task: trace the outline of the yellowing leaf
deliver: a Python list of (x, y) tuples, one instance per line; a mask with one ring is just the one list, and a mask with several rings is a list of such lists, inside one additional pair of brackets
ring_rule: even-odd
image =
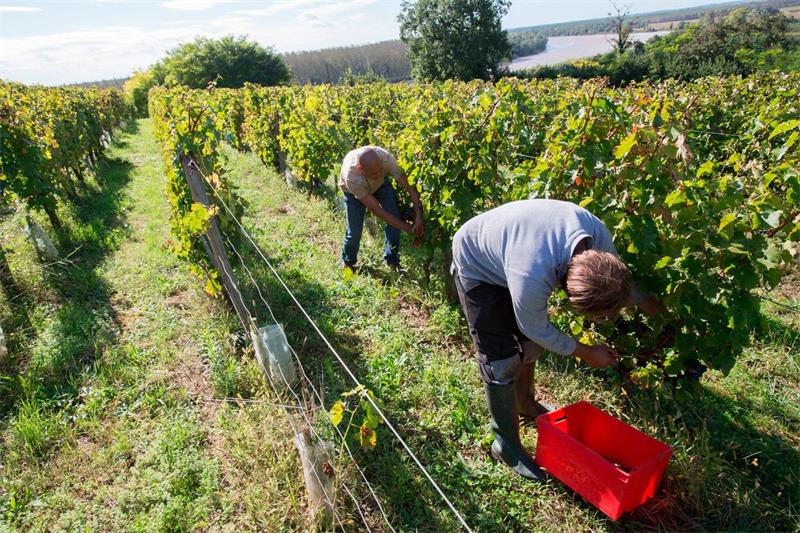
[(657, 270), (661, 269), (665, 267), (672, 261), (672, 257), (668, 256), (664, 256), (656, 263), (655, 268)]
[(718, 229), (719, 232), (721, 232), (730, 224), (736, 220), (736, 215), (733, 213), (729, 213), (724, 215), (721, 220)]
[(211, 278), (207, 278), (205, 284), (204, 289), (207, 294), (211, 296), (216, 296), (221, 293), (222, 287), (218, 281)]
[(349, 267), (347, 267), (343, 269), (342, 274), (343, 280), (346, 282), (350, 282), (352, 279), (354, 274), (352, 269)]
[(768, 139), (770, 140), (775, 137), (781, 134), (796, 128), (800, 125), (800, 120), (796, 119), (792, 119), (784, 122), (775, 127), (775, 128), (771, 133)]
[(712, 175), (715, 169), (715, 165), (713, 161), (705, 161), (698, 169), (696, 175), (698, 178), (702, 177), (706, 175)]
[(666, 197), (665, 202), (667, 206), (671, 208), (675, 205), (681, 204), (687, 202), (687, 197), (685, 193), (682, 189), (677, 189)]
[(337, 427), (341, 422), (343, 418), (345, 409), (344, 403), (340, 399), (332, 406), (329, 412), (332, 424)]
[(367, 426), (365, 422), (360, 428), (359, 433), (360, 444), (362, 448), (367, 449), (374, 449), (377, 444), (377, 435), (375, 431)]
[(616, 159), (623, 159), (630, 151), (636, 142), (636, 132), (633, 132), (623, 139), (620, 143), (614, 150), (614, 155)]

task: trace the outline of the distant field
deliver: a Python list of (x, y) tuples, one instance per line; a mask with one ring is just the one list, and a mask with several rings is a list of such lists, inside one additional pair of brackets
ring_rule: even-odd
[(790, 7), (782, 9), (781, 11), (788, 16), (792, 18), (799, 19), (800, 19), (800, 6), (792, 6), (794, 7)]
[[(674, 30), (679, 28), (681, 22), (688, 23), (696, 23), (700, 21), (699, 17), (680, 21), (671, 21), (647, 24), (647, 25), (636, 29), (637, 31), (654, 30), (660, 31), (665, 30)], [(787, 7), (780, 10), (782, 12), (788, 17), (796, 19), (800, 19), (800, 6), (794, 6), (790, 7)]]

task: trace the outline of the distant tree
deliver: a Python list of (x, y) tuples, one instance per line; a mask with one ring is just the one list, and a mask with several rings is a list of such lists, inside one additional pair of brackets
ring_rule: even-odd
[(602, 76), (608, 78), (613, 85), (620, 85), (648, 78), (653, 79), (675, 78), (692, 79), (704, 76), (745, 75), (767, 70), (800, 71), (800, 40), (792, 32), (791, 21), (779, 11), (771, 9), (761, 10), (739, 8), (728, 11), (727, 15), (705, 16), (698, 24), (688, 24), (681, 30), (651, 40), (646, 43), (632, 43), (622, 55), (617, 50), (595, 57), (591, 64), (562, 64), (539, 67), (527, 72), (514, 72), (517, 76), (544, 78), (567, 76), (584, 79)]
[(155, 79), (162, 79), (165, 85), (182, 85), (194, 88), (203, 88), (219, 77), (217, 86), (231, 88), (241, 87), (247, 82), (265, 85), (274, 85), (288, 82), (291, 78), (291, 72), (280, 56), (276, 55), (273, 51), (243, 37), (235, 37), (231, 35), (218, 39), (199, 37), (194, 41), (183, 45), (170, 51), (166, 57), (153, 67)]
[(362, 73), (354, 73), (351, 68), (347, 68), (340, 78), (338, 83), (344, 85), (352, 86), (359, 84), (375, 83), (385, 81), (385, 79), (374, 72), (370, 71)]
[(123, 91), (134, 106), (137, 117), (144, 117), (148, 116), (148, 91), (158, 83), (152, 69), (143, 71), (135, 71), (131, 77), (123, 84)]
[(300, 83), (335, 83), (349, 73), (354, 76), (377, 76), (390, 81), (397, 81), (409, 79), (411, 75), (411, 70), (407, 56), (407, 46), (398, 40), (356, 46), (338, 47), (312, 51), (289, 52), (282, 55), (283, 59), (291, 68), (293, 81)]
[(620, 4), (615, 0), (611, 0), (613, 13), (609, 13), (612, 23), (614, 32), (616, 35), (612, 42), (617, 53), (622, 54), (628, 49), (631, 43), (630, 38), (632, 31), (632, 26), (628, 18), (630, 14), (631, 4), (629, 3)]
[(542, 34), (530, 31), (518, 31), (516, 32), (509, 32), (508, 36), (512, 49), (512, 58), (533, 55), (540, 53), (546, 50), (548, 38)]
[(679, 33), (669, 35), (647, 44), (647, 52), (650, 57), (650, 77), (677, 77), (688, 79), (708, 75), (747, 75), (761, 69), (780, 68), (792, 71), (795, 62), (790, 59), (798, 48), (797, 40), (792, 39), (788, 31), (789, 18), (776, 10), (756, 10), (740, 8), (729, 12), (727, 16), (707, 17), (699, 24), (689, 25)]
[(511, 4), (510, 0), (419, 0), (415, 2), (403, 0), (399, 17), (401, 38), (409, 47), (409, 58), (412, 68), (412, 74), (416, 79), (431, 80), (441, 80), (453, 78), (464, 80), (494, 78), (499, 74), (501, 61), (511, 57), (511, 47), (507, 34), (501, 27), (502, 16), (506, 14)]

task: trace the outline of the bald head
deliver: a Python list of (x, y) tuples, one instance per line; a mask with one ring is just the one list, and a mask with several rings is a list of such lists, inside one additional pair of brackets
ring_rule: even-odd
[(373, 149), (369, 148), (361, 152), (358, 157), (358, 169), (369, 179), (375, 180), (382, 177), (382, 164), (379, 156)]

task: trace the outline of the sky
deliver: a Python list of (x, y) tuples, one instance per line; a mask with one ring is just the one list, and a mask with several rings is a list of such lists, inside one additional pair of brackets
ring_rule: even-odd
[[(229, 34), (244, 35), (280, 52), (369, 43), (399, 38), (397, 18), (402, 0), (19, 0), (0, 0), (0, 79), (50, 85), (126, 77), (135, 69), (144, 69), (162, 57), (169, 50), (198, 36), (219, 37)], [(504, 28), (509, 28), (608, 16), (609, 0), (515, 0), (503, 21)], [(718, 2), (711, 0), (632, 0), (632, 13), (694, 6)]]

